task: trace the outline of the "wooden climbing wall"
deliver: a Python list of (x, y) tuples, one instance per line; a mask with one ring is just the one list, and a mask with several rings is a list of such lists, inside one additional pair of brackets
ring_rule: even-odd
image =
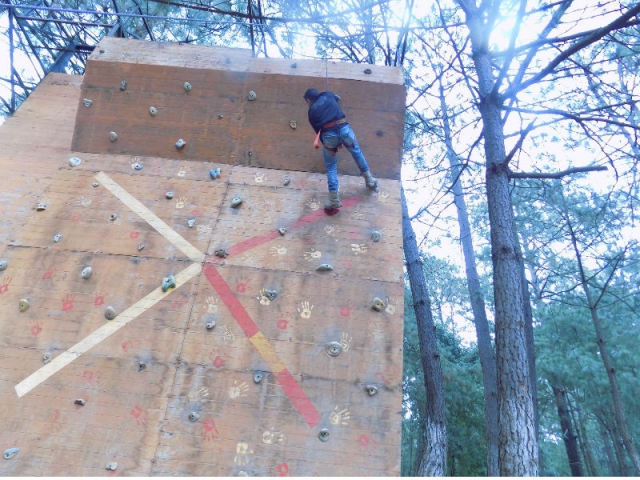
[[(0, 261), (8, 262), (0, 275), (0, 404), (0, 450), (7, 455), (0, 465), (1, 476), (166, 476), (378, 476), (399, 475), (402, 389), (403, 275), (398, 172), (383, 177), (379, 194), (368, 192), (359, 176), (340, 176), (344, 207), (335, 216), (327, 216), (320, 205), (326, 200), (326, 175), (299, 168), (307, 162), (319, 162), (320, 154), (309, 146), (306, 118), (276, 141), (291, 154), (286, 165), (275, 155), (262, 157), (267, 165), (253, 166), (239, 159), (246, 147), (248, 125), (258, 124), (248, 107), (232, 114), (243, 127), (223, 142), (216, 128), (205, 135), (215, 145), (222, 145), (236, 156), (188, 159), (175, 148), (175, 134), (168, 134), (174, 158), (163, 147), (153, 156), (146, 151), (160, 142), (150, 118), (129, 123), (112, 143), (103, 113), (118, 111), (108, 100), (120, 94), (120, 80), (84, 107), (88, 89), (75, 77), (51, 75), (0, 130), (0, 139), (12, 147), (0, 153), (1, 191), (4, 198)], [(134, 41), (137, 54), (153, 60), (151, 65), (139, 65), (141, 78), (169, 61), (159, 45)], [(353, 90), (360, 89), (359, 66), (338, 65), (340, 79)], [(133, 52), (132, 42), (109, 39), (99, 47), (106, 51)], [(138, 69), (129, 66), (126, 90), (133, 108)], [(385, 147), (399, 155), (402, 134), (382, 125), (386, 137), (398, 139)], [(245, 52), (211, 49), (210, 58), (246, 57)], [(256, 88), (258, 95), (282, 66), (275, 61), (274, 73), (265, 71)], [(324, 64), (311, 63), (303, 70), (324, 80)], [(131, 142), (122, 152), (109, 150), (127, 143), (127, 135), (140, 139), (141, 151)], [(162, 282), (172, 274), (177, 287), (162, 291)], [(386, 303), (379, 313), (370, 308), (376, 296)], [(245, 102), (246, 91), (237, 90), (231, 103)], [(105, 319), (106, 306), (116, 309), (115, 320)], [(210, 179), (209, 170), (221, 168), (221, 178)], [(373, 67), (376, 80), (390, 74)], [(233, 197), (244, 199), (237, 209), (230, 206)], [(92, 78), (95, 62), (89, 64), (85, 80)], [(316, 271), (321, 264), (331, 264), (333, 271)], [(341, 165), (354, 163), (341, 152)], [(70, 166), (70, 157), (81, 158), (80, 165)], [(209, 49), (194, 48), (194, 59)], [(28, 300), (28, 309), (20, 311), (20, 300)], [(183, 66), (173, 65), (177, 79)], [(80, 275), (91, 266), (89, 279)], [(221, 94), (211, 85), (209, 95)], [(267, 71), (272, 62), (260, 61)]]

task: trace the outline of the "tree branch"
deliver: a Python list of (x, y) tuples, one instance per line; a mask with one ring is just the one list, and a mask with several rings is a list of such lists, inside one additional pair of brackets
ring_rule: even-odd
[(526, 81), (515, 85), (506, 91), (502, 96), (503, 100), (514, 96), (521, 91), (538, 82), (554, 71), (557, 66), (577, 52), (599, 40), (611, 32), (628, 26), (628, 21), (640, 13), (640, 3), (636, 3), (629, 11), (607, 25), (594, 31), (594, 32), (575, 43), (555, 57), (546, 67)]
[(539, 179), (559, 179), (565, 176), (577, 173), (596, 171), (605, 171), (609, 169), (605, 166), (587, 166), (585, 167), (574, 167), (561, 171), (552, 173), (534, 172), (514, 172), (508, 169), (508, 174), (509, 178)]

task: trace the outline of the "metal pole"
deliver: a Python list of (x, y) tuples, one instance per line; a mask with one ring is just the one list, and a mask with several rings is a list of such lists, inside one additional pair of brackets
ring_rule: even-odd
[(15, 81), (14, 80), (15, 77), (14, 72), (15, 72), (14, 65), (14, 53), (13, 30), (13, 18), (14, 14), (13, 9), (10, 5), (8, 10), (9, 14), (8, 16), (9, 22), (9, 38), (10, 72), (11, 94), (11, 109), (10, 113), (12, 116), (16, 109)]

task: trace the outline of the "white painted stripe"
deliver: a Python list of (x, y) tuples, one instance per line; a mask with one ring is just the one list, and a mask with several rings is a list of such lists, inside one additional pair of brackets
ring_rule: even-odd
[[(21, 397), (74, 360), (101, 342), (136, 318), (172, 292), (173, 288), (164, 293), (160, 286), (125, 311), (117, 315), (115, 319), (108, 321), (101, 327), (35, 372), (14, 387), (19, 397)], [(176, 289), (200, 273), (202, 269), (201, 263), (193, 263), (175, 276)]]
[(164, 237), (194, 262), (201, 262), (205, 259), (205, 254), (201, 252), (192, 245), (170, 227), (156, 215), (103, 172), (99, 172), (93, 177), (98, 181), (123, 203), (153, 227)]

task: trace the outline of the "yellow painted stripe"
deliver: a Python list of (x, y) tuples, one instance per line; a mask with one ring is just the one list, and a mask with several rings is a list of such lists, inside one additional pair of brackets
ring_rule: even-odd
[(198, 250), (140, 202), (126, 191), (107, 175), (103, 172), (99, 172), (93, 177), (97, 180), (124, 204), (148, 223), (190, 259), (195, 262), (202, 262), (206, 255)]
[[(125, 311), (117, 315), (115, 319), (108, 322), (62, 354), (58, 356), (15, 386), (18, 397), (21, 397), (74, 360), (136, 318), (172, 292), (173, 288), (164, 293), (160, 286)], [(201, 272), (202, 266), (198, 263), (194, 263), (174, 276), (177, 288), (186, 283)]]
[(285, 365), (279, 358), (267, 339), (261, 331), (249, 338), (251, 342), (261, 355), (265, 362), (269, 367), (270, 371), (275, 374), (279, 374), (286, 369)]

